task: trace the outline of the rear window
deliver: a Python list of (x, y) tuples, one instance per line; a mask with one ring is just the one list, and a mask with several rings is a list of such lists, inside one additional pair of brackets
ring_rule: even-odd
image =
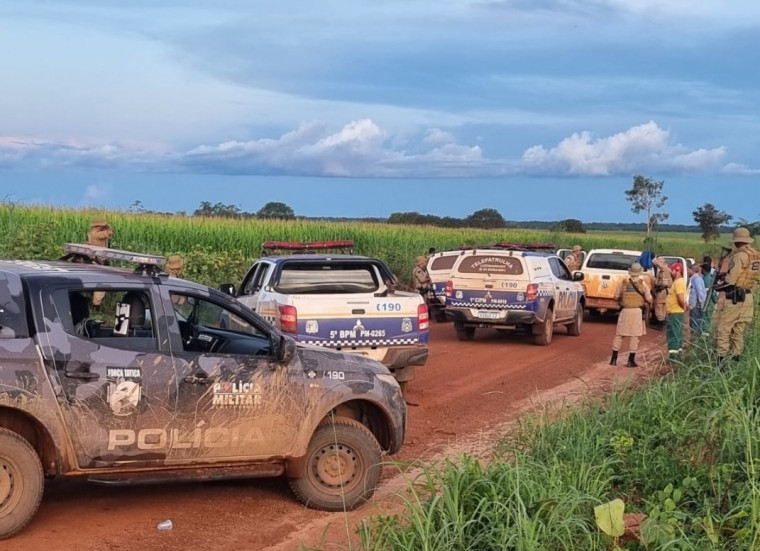
[(639, 261), (640, 256), (620, 253), (593, 253), (588, 259), (586, 266), (586, 268), (590, 268), (610, 270), (627, 270), (635, 262)]
[(274, 287), (275, 291), (284, 294), (332, 294), (355, 293), (371, 293), (380, 289), (372, 264), (329, 264), (307, 263), (285, 263), (282, 268), (278, 281)]
[(431, 262), (428, 267), (428, 271), (448, 270), (452, 269), (459, 255), (448, 255), (435, 258)]
[(458, 268), (458, 273), (481, 274), (516, 275), (523, 275), (523, 266), (521, 258), (493, 255), (469, 255), (462, 258)]

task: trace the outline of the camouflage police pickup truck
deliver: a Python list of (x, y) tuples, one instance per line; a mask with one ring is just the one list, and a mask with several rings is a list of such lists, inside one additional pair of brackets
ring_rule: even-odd
[[(14, 535), (30, 521), (41, 502), (45, 477), (78, 476), (109, 484), (185, 480), (286, 476), (297, 499), (311, 507), (330, 511), (355, 508), (371, 496), (380, 478), (383, 454), (399, 451), (405, 437), (406, 407), (397, 382), (384, 365), (364, 357), (297, 345), (244, 305), (221, 292), (162, 273), (164, 258), (84, 245), (67, 245), (67, 262), (0, 261), (0, 539)], [(103, 265), (123, 261), (137, 264), (136, 271)]]

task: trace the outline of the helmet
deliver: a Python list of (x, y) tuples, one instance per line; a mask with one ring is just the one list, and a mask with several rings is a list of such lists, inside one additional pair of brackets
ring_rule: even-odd
[(579, 245), (574, 245), (572, 248), (572, 250), (573, 252), (578, 251), (582, 251), (582, 247)]
[(180, 270), (184, 265), (184, 259), (180, 256), (176, 255), (168, 256), (166, 267), (169, 270)]
[(417, 256), (415, 260), (415, 265), (421, 266), (425, 266), (426, 265), (428, 261), (428, 257), (423, 255), (421, 256)]
[(91, 224), (91, 228), (100, 227), (108, 227), (109, 225), (105, 218), (102, 216), (95, 216)]
[(628, 271), (629, 275), (633, 276), (640, 275), (643, 273), (643, 268), (641, 264), (637, 262), (635, 262), (629, 267)]
[(733, 243), (741, 243), (748, 244), (753, 242), (754, 240), (750, 235), (749, 229), (742, 227), (738, 227), (733, 233)]

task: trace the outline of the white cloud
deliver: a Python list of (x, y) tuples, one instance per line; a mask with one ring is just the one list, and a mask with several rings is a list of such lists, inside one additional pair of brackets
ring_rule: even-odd
[[(597, 137), (589, 130), (574, 133), (553, 146), (536, 145), (526, 149), (520, 159), (485, 158), (480, 145), (459, 144), (451, 133), (435, 128), (420, 130), (413, 137), (405, 133), (401, 140), (370, 119), (358, 119), (332, 132), (320, 121), (304, 122), (297, 128), (278, 137), (200, 145), (183, 152), (160, 153), (111, 144), (94, 145), (30, 142), (10, 137), (0, 138), (0, 167), (34, 166), (51, 170), (66, 166), (106, 168), (160, 172), (190, 172), (224, 174), (281, 174), (344, 177), (482, 177), (516, 174), (547, 176), (610, 176), (652, 171), (675, 173), (688, 173), (725, 171), (737, 174), (753, 174), (755, 170), (733, 163), (721, 166), (727, 155), (726, 147), (691, 149), (673, 140), (670, 133), (652, 121), (606, 137)], [(92, 189), (94, 199), (99, 190)]]
[(110, 184), (92, 184), (87, 186), (84, 196), (84, 203), (89, 204), (94, 204), (106, 200), (112, 193), (113, 189)]

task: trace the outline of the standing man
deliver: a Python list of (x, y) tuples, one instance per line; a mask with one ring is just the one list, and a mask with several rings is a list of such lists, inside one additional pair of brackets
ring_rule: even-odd
[(716, 332), (717, 351), (719, 366), (729, 356), (736, 359), (742, 354), (744, 345), (744, 333), (752, 321), (754, 314), (754, 294), (760, 278), (760, 252), (749, 245), (754, 241), (747, 228), (739, 227), (733, 233), (734, 252), (730, 255), (728, 271), (723, 282), (719, 284), (716, 288), (724, 293), (725, 297)]
[(422, 255), (415, 258), (415, 266), (413, 270), (413, 281), (414, 289), (422, 295), (425, 296), (429, 293), (432, 287), (432, 282), (426, 267), (428, 260), (427, 256)]
[(717, 300), (717, 292), (710, 289), (715, 275), (712, 265), (712, 261), (709, 256), (705, 256), (701, 267), (701, 271), (706, 292), (706, 302), (703, 306), (703, 333), (712, 334), (712, 318)]
[(629, 351), (627, 367), (638, 367), (635, 361), (635, 357), (639, 343), (639, 338), (646, 333), (646, 328), (643, 314), (646, 306), (652, 302), (651, 292), (643, 276), (643, 267), (636, 261), (630, 267), (628, 271), (630, 277), (625, 281), (621, 281), (616, 290), (615, 296), (622, 308), (619, 315), (615, 335), (612, 346), (612, 353), (610, 365), (617, 365), (618, 354), (624, 337), (629, 337)]
[(692, 337), (700, 335), (703, 329), (704, 314), (703, 307), (706, 301), (706, 291), (705, 284), (702, 273), (702, 266), (695, 263), (688, 267), (689, 279), (689, 296), (688, 300), (689, 310), (689, 321), (690, 333)]
[(656, 273), (654, 281), (654, 319), (651, 324), (654, 329), (661, 331), (665, 325), (667, 313), (666, 308), (666, 303), (669, 289), (672, 286), (673, 280), (670, 269), (665, 260), (661, 257), (657, 257), (653, 260), (653, 264), (656, 268)]
[(582, 263), (582, 249), (580, 245), (574, 245), (571, 252), (564, 260), (567, 266), (571, 273), (575, 271), (580, 270)]
[(667, 314), (666, 323), (666, 337), (669, 359), (673, 360), (678, 358), (681, 352), (683, 344), (685, 314), (688, 309), (688, 303), (685, 295), (686, 291), (686, 285), (683, 275), (683, 268), (681, 262), (674, 262), (669, 267), (673, 282), (668, 292), (666, 303), (666, 310)]
[[(93, 220), (90, 228), (87, 234), (87, 244), (103, 247), (108, 247), (110, 239), (113, 237), (114, 233), (111, 227), (103, 216), (96, 216)], [(95, 291), (92, 298), (93, 306), (100, 307), (106, 292), (99, 291)], [(104, 260), (102, 264), (108, 264), (108, 260)]]

